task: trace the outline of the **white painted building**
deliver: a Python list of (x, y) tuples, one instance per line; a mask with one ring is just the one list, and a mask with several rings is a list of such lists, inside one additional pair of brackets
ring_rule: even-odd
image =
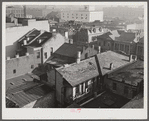
[(85, 5), (83, 10), (75, 11), (61, 11), (61, 19), (65, 20), (66, 21), (74, 20), (77, 21), (88, 22), (92, 22), (96, 20), (104, 21), (103, 20), (103, 11), (95, 11), (95, 6), (91, 6), (87, 5), (86, 7)]
[(27, 24), (26, 25), (18, 26), (7, 28), (6, 29), (6, 39), (5, 43), (6, 49), (6, 57), (8, 56), (10, 57), (14, 57), (16, 53), (17, 45), (17, 40), (19, 39), (29, 31), (33, 29), (34, 28), (38, 29), (39, 30), (43, 30), (48, 31), (50, 30), (48, 20), (37, 21), (34, 19), (32, 19), (27, 21), (23, 24)]

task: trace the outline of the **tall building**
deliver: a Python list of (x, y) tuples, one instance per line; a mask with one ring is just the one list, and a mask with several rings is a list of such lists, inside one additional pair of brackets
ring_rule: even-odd
[(139, 8), (135, 8), (124, 6), (125, 7), (119, 6), (115, 7), (107, 7), (103, 8), (104, 16), (105, 20), (107, 18), (116, 17), (130, 19), (136, 18), (142, 16), (143, 16), (144, 10), (144, 8), (140, 8), (139, 6)]
[(61, 14), (61, 19), (68, 21), (72, 20), (86, 22), (92, 22), (96, 20), (104, 21), (103, 20), (103, 11), (95, 11), (95, 6), (91, 6), (88, 5), (84, 6), (84, 9), (76, 11), (62, 11)]
[(13, 17), (24, 18), (25, 16), (25, 8), (21, 6), (9, 6), (7, 7), (6, 8), (6, 16), (9, 16), (13, 14), (15, 16)]

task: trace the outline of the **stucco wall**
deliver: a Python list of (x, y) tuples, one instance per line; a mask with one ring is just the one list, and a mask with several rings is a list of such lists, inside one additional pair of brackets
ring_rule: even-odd
[[(13, 58), (9, 60), (6, 60), (6, 80), (12, 78), (25, 74), (32, 71), (35, 67), (37, 67), (40, 62), (41, 64), (41, 59), (39, 59), (41, 58), (37, 59), (37, 54), (35, 53), (36, 54), (32, 54), (28, 56), (24, 56), (17, 58)], [(34, 65), (34, 68), (31, 68), (31, 65)], [(16, 73), (13, 73), (14, 70), (16, 70)]]
[[(44, 63), (51, 55), (51, 46), (53, 48), (53, 52), (55, 52), (59, 47), (65, 43), (65, 38), (60, 34), (56, 34), (56, 36), (54, 36), (47, 41), (42, 47), (43, 47), (43, 61)], [(44, 57), (44, 53), (47, 52), (47, 59)]]
[(14, 56), (16, 52), (15, 52), (17, 48), (16, 41), (28, 32), (34, 28), (35, 28), (39, 30), (44, 30), (49, 31), (49, 26), (48, 21), (30, 21), (29, 23), (28, 21), (28, 26), (15, 27), (9, 28), (6, 29), (6, 38), (5, 42), (7, 43), (5, 43), (6, 49), (6, 57), (12, 57)]
[[(132, 94), (132, 90), (130, 85), (127, 85), (123, 83), (116, 81), (114, 81), (105, 77), (104, 80), (105, 82), (104, 83), (106, 84), (106, 88), (111, 90), (113, 93), (120, 95), (127, 98), (131, 99), (133, 95)], [(124, 86), (127, 86), (128, 88), (128, 95), (125, 95), (124, 92)], [(117, 89), (115, 90), (113, 90), (113, 83), (116, 83), (117, 85)]]

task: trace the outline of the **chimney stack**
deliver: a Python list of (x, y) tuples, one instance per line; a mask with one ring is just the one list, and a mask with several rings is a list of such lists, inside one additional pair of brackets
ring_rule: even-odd
[[(130, 55), (129, 58), (129, 62), (136, 61), (137, 61), (137, 56), (135, 55)], [(134, 59), (133, 60), (133, 58), (134, 58)]]
[(93, 50), (94, 49), (94, 45), (92, 45)]
[(10, 57), (7, 57), (7, 60), (10, 60)]
[(113, 63), (110, 63), (110, 70), (114, 69), (113, 68)]
[(27, 45), (27, 41), (25, 39), (24, 41), (24, 45)]
[(73, 39), (69, 39), (69, 43), (72, 44), (73, 44)]
[(77, 63), (80, 63), (81, 59), (81, 51), (78, 51), (77, 58)]
[(98, 53), (101, 53), (101, 46), (98, 46)]
[(29, 53), (27, 51), (26, 56), (29, 56)]
[(16, 54), (16, 58), (19, 58), (19, 54)]

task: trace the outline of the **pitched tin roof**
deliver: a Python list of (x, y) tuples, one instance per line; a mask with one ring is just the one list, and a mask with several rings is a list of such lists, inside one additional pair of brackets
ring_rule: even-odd
[(76, 58), (77, 57), (77, 53), (78, 51), (82, 51), (82, 47), (78, 46), (74, 44), (64, 43), (59, 49), (54, 52), (54, 54), (57, 54), (65, 56), (70, 57)]
[(123, 32), (120, 36), (115, 38), (115, 41), (126, 42), (130, 43), (133, 42), (134, 42), (135, 37), (136, 39), (135, 33), (129, 32)]
[[(129, 57), (121, 54), (119, 54), (115, 52), (111, 51), (106, 51), (108, 52), (104, 52), (102, 53), (97, 55), (97, 57), (99, 64), (102, 76), (103, 75), (105, 75), (107, 73), (111, 72), (113, 70), (125, 65), (129, 63)], [(113, 63), (113, 68), (111, 71), (110, 68), (110, 63)]]
[[(48, 32), (45, 32), (42, 34), (31, 43), (30, 42), (29, 46), (38, 47), (39, 47), (46, 42), (52, 37), (52, 33)], [(39, 41), (39, 40), (41, 40), (40, 44)]]
[(74, 86), (84, 82), (85, 81), (86, 81), (99, 75), (97, 64), (95, 58), (96, 57), (93, 57), (82, 61), (78, 64), (76, 63), (72, 64), (67, 67), (61, 68), (56, 69), (71, 86)]

